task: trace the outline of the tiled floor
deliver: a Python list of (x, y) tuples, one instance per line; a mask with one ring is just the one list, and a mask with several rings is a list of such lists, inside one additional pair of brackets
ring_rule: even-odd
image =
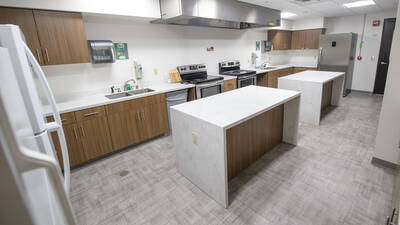
[(390, 212), (390, 206), (394, 181), (394, 171), (372, 164), (371, 161), (382, 97), (354, 92), (344, 100), (341, 107), (330, 109), (319, 127), (302, 124), (299, 131), (299, 142), (297, 147), (284, 144), (267, 154), (236, 178), (230, 182), (230, 205), (228, 209), (223, 208), (178, 173), (175, 167), (172, 137), (163, 137), (122, 152), (73, 171), (71, 183), (71, 199), (79, 225), (174, 224), (255, 224), (278, 225), (369, 225), (384, 224), (385, 218)]

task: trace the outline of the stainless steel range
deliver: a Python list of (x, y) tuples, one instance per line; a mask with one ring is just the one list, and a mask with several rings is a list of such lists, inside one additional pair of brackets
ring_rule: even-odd
[(182, 81), (185, 83), (196, 84), (196, 99), (198, 99), (210, 96), (224, 92), (223, 77), (219, 76), (211, 76), (207, 74), (207, 68), (205, 64), (195, 64), (191, 65), (178, 66), (177, 68), (180, 74)]
[(256, 85), (257, 84), (257, 80), (256, 71), (248, 70), (241, 70), (240, 67), (240, 62), (238, 61), (226, 61), (224, 62), (220, 62), (219, 65), (219, 73), (223, 75), (236, 76), (237, 78), (237, 87), (239, 88), (252, 85)]

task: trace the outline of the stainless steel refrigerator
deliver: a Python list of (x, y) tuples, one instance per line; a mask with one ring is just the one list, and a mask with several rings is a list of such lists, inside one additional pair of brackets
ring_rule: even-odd
[(343, 97), (347, 96), (351, 91), (352, 82), (353, 76), (354, 65), (355, 61), (357, 44), (357, 34), (351, 33), (342, 33), (338, 34), (329, 34), (320, 36), (319, 45), (320, 53), (318, 61), (318, 70), (325, 71), (330, 71), (345, 72), (345, 81), (343, 91)]

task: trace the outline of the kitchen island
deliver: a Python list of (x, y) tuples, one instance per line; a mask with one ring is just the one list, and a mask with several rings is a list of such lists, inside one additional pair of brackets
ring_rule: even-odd
[(344, 72), (313, 71), (306, 71), (279, 78), (278, 81), (278, 88), (281, 89), (292, 90), (301, 92), (300, 121), (303, 122), (315, 125), (319, 125), (321, 117), (321, 112), (325, 110), (329, 105), (339, 106), (340, 100), (342, 96), (342, 92), (344, 83)]
[(171, 107), (172, 130), (174, 146), (176, 152), (178, 171), (217, 202), (225, 207), (229, 205), (228, 190), (228, 182), (243, 170), (260, 158), (263, 154), (272, 149), (282, 142), (297, 145), (298, 118), (299, 116), (300, 92), (255, 86), (246, 87)]

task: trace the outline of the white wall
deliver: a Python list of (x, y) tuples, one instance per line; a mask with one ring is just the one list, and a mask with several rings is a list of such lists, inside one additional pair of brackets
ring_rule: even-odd
[[(120, 60), (113, 64), (106, 64), (94, 65), (89, 63), (83, 64), (44, 66), (43, 68), (56, 95), (65, 95), (85, 91), (89, 92), (99, 90), (106, 91), (111, 85), (121, 85), (126, 80), (133, 76), (133, 59), (140, 61), (144, 68), (143, 84), (151, 82), (166, 82), (168, 78), (168, 71), (179, 65), (195, 63), (206, 63), (210, 75), (218, 73), (218, 62), (225, 60), (231, 60), (236, 59), (241, 61), (243, 67), (248, 67), (251, 54), (255, 49), (255, 40), (266, 40), (266, 32), (257, 30), (235, 30), (211, 28), (168, 25), (152, 24), (147, 22), (129, 21), (114, 21), (94, 17), (85, 19), (85, 28), (88, 39), (102, 39), (128, 43), (129, 60)], [(207, 52), (206, 48), (214, 46), (215, 52)], [(154, 75), (154, 69), (158, 69), (158, 75)]]
[[(377, 66), (377, 61), (379, 54), (379, 50), (383, 27), (383, 20), (386, 18), (392, 18), (396, 16), (396, 11), (388, 11), (384, 12), (367, 14), (365, 27), (364, 44), (362, 51), (363, 60), (361, 61), (356, 60), (353, 77), (352, 89), (357, 90), (372, 92), (374, 85)], [(345, 33), (352, 32), (358, 34), (358, 42), (357, 47), (360, 43), (363, 29), (363, 15), (358, 15), (354, 16), (339, 17), (327, 18), (327, 34), (336, 33)], [(382, 24), (378, 27), (372, 27), (372, 21), (376, 19), (380, 19)], [(357, 56), (361, 49), (357, 48)]]
[(70, 11), (90, 13), (109, 14), (127, 16), (158, 18), (160, 17), (160, 8), (158, 0), (115, 0), (111, 1), (107, 0), (0, 0), (0, 6), (19, 7), (25, 8), (46, 9), (51, 10)]
[(400, 60), (400, 7), (397, 13), (397, 21), (392, 44), (390, 61), (393, 62), (389, 66), (388, 74), (380, 117), (377, 136), (376, 139), (376, 144), (374, 152), (374, 157), (396, 164), (399, 164), (399, 157), (400, 125), (400, 88), (399, 90), (400, 78), (399, 74), (400, 68), (400, 64), (398, 63)]
[(311, 29), (324, 28), (325, 26), (325, 17), (316, 17), (314, 18), (307, 18), (299, 20), (293, 20), (292, 27), (293, 30), (298, 30)]

